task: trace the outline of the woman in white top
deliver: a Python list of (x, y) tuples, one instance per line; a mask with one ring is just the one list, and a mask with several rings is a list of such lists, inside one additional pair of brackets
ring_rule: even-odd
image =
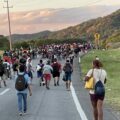
[[(101, 96), (95, 94), (95, 90), (90, 90), (89, 92), (92, 105), (93, 108), (94, 120), (103, 120), (103, 102), (105, 95), (106, 94), (100, 95)], [(93, 61), (93, 69), (90, 69), (87, 74), (85, 78), (85, 81), (89, 80), (90, 76), (91, 78), (92, 71), (93, 73), (94, 83), (96, 84), (100, 79), (103, 84), (103, 86), (106, 82), (106, 78), (107, 74), (105, 70), (102, 68), (103, 66), (101, 62), (99, 62), (101, 61), (97, 59)]]

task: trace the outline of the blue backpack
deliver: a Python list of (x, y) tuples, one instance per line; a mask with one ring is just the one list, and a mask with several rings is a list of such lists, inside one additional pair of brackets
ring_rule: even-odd
[[(104, 96), (105, 94), (105, 88), (101, 80), (100, 81), (100, 77), (99, 76), (99, 80), (95, 85), (95, 94), (98, 96)], [(101, 72), (102, 74), (102, 71)], [(100, 76), (101, 76), (101, 75), (100, 74)]]
[(100, 79), (95, 85), (95, 94), (98, 96), (104, 96), (105, 94), (105, 88), (102, 82), (101, 81)]

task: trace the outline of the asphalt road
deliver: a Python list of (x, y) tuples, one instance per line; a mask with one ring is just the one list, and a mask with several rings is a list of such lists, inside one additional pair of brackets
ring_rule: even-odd
[[(53, 84), (53, 80), (51, 81), (50, 86), (50, 90), (45, 90), (47, 89), (43, 86), (40, 87), (39, 84), (38, 80), (36, 76), (36, 73), (34, 73), (34, 77), (32, 87), (33, 94), (30, 98), (30, 96), (28, 96), (28, 110), (26, 115), (20, 116), (19, 116), (17, 108), (17, 100), (16, 91), (14, 88), (14, 81), (12, 80), (8, 80), (7, 83), (7, 88), (4, 88), (4, 87), (0, 89), (0, 120), (93, 120), (92, 117), (92, 110), (90, 102), (89, 97), (88, 91), (85, 90), (83, 84), (84, 84), (80, 79), (80, 69), (78, 61), (78, 59), (75, 59), (74, 64), (74, 70), (72, 78), (73, 84), (73, 86), (79, 102), (79, 104), (77, 103), (75, 104), (73, 97), (72, 92), (66, 91), (65, 84), (61, 79), (60, 82), (60, 86), (55, 87)], [(115, 115), (110, 108), (105, 105), (104, 106), (104, 120), (120, 120), (119, 118), (117, 119)], [(39, 59), (33, 61), (33, 64), (35, 67)], [(81, 111), (85, 114), (86, 118), (87, 119), (82, 118), (83, 116), (80, 111)], [(76, 107), (77, 104), (77, 106), (81, 105), (82, 108)]]

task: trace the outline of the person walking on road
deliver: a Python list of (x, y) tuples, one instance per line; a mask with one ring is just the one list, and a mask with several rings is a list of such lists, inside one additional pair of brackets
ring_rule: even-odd
[(65, 73), (66, 89), (69, 91), (70, 91), (71, 80), (71, 76), (73, 71), (73, 68), (71, 64), (70, 65), (70, 60), (66, 60), (66, 62), (64, 66), (63, 65), (63, 70)]
[(94, 83), (95, 89), (90, 90), (89, 92), (92, 105), (93, 109), (94, 120), (103, 120), (103, 103), (105, 95), (105, 92), (101, 93), (103, 94), (98, 94), (96, 91), (96, 86), (98, 86), (98, 81), (99, 83), (99, 88), (101, 83), (102, 84), (104, 88), (104, 84), (106, 83), (106, 78), (107, 74), (105, 70), (102, 68), (102, 64), (99, 59), (95, 59), (93, 62), (93, 68), (89, 70), (85, 78), (85, 81), (88, 81), (93, 73)]
[(28, 74), (25, 73), (25, 68), (26, 70), (25, 65), (20, 65), (19, 70), (18, 76), (16, 76), (15, 83), (15, 87), (17, 91), (18, 103), (18, 105), (19, 115), (22, 116), (22, 114), (26, 114), (27, 110), (27, 93), (29, 89), (29, 95), (31, 96), (32, 95), (31, 86), (31, 82), (29, 77)]
[(5, 71), (4, 67), (3, 60), (0, 60), (0, 89), (2, 87), (1, 84), (2, 80), (3, 81), (5, 88), (7, 85), (6, 84), (5, 75)]
[(19, 61), (20, 60), (16, 59), (13, 64), (12, 67), (14, 76), (17, 75), (18, 75), (18, 73)]
[(50, 65), (50, 61), (48, 60), (46, 65), (44, 65), (43, 70), (43, 74), (45, 81), (46, 89), (50, 90), (48, 89), (50, 89), (49, 86), (52, 74), (53, 70), (52, 66)]
[(59, 80), (61, 68), (61, 64), (57, 62), (57, 59), (55, 57), (53, 64), (52, 65), (53, 71), (52, 75), (53, 73), (54, 82), (54, 86), (58, 85), (59, 87)]
[(43, 74), (43, 68), (44, 66), (42, 58), (37, 65), (36, 67), (37, 73), (37, 77), (39, 78), (39, 82), (40, 86), (43, 85), (44, 85)]
[(28, 75), (31, 79), (32, 82), (33, 76), (32, 70), (34, 72), (33, 68), (32, 67), (32, 62), (30, 57), (27, 61), (26, 66), (26, 73), (27, 71)]

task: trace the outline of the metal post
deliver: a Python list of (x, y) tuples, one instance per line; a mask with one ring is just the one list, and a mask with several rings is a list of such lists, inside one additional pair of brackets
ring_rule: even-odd
[(3, 7), (6, 8), (7, 8), (8, 21), (9, 29), (9, 40), (10, 50), (12, 50), (12, 45), (11, 32), (11, 26), (10, 17), (9, 8), (13, 8), (11, 7), (9, 7), (9, 5), (8, 0), (5, 0), (6, 4), (7, 2), (7, 7)]

